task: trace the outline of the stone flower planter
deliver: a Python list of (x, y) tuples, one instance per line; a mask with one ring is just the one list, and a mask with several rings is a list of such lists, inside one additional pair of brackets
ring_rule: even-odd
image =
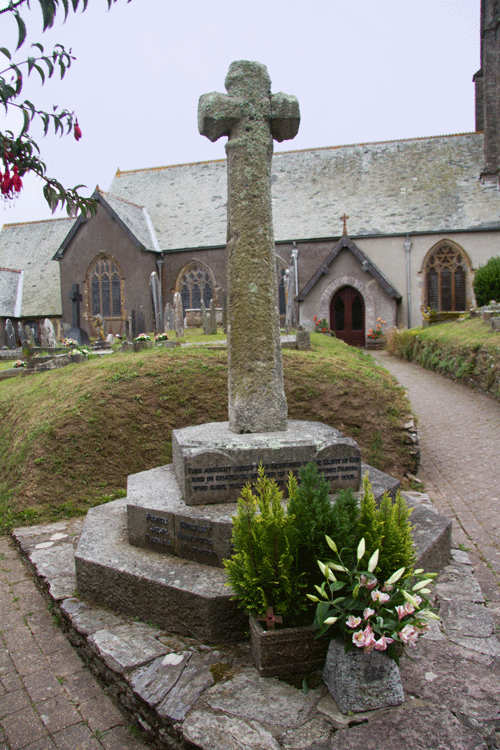
[(356, 647), (346, 653), (343, 641), (336, 638), (330, 642), (323, 672), (323, 679), (341, 712), (345, 714), (365, 711), (399, 705), (404, 702), (404, 694), (397, 664), (384, 652), (375, 650), (367, 654), (361, 649)]
[(385, 348), (386, 342), (385, 336), (375, 339), (366, 338), (366, 349), (371, 350), (377, 350)]
[(250, 617), (250, 634), (252, 655), (259, 673), (263, 677), (308, 672), (323, 668), (328, 648), (330, 642), (328, 636), (318, 639), (316, 630), (309, 626), (271, 630), (265, 631), (258, 620)]
[(133, 344), (134, 351), (137, 352), (145, 350), (149, 348), (150, 346), (150, 342), (146, 341), (134, 341)]

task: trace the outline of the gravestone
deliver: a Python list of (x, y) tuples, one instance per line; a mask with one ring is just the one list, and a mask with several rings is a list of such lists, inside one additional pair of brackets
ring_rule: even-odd
[(5, 334), (6, 344), (8, 349), (13, 349), (17, 348), (16, 338), (15, 333), (14, 327), (11, 320), (7, 318), (5, 322)]
[(209, 317), (208, 317), (205, 305), (203, 298), (200, 304), (201, 318), (203, 333), (207, 336), (209, 333)]
[(107, 334), (105, 321), (101, 314), (94, 315), (94, 328), (96, 329), (98, 336), (98, 342), (105, 342)]
[(72, 327), (65, 332), (65, 337), (76, 340), (81, 345), (90, 345), (90, 340), (86, 331), (80, 327), (80, 303), (83, 299), (79, 289), (79, 284), (73, 284), (68, 298), (72, 301)]
[(228, 392), (230, 429), (236, 433), (250, 433), (283, 431), (287, 430), (287, 405), (284, 391), (279, 324), (275, 251), (272, 221), (271, 188), (271, 161), (274, 138), (280, 142), (295, 137), (301, 120), (297, 98), (281, 93), (271, 95), (271, 83), (266, 67), (258, 62), (239, 61), (231, 63), (225, 82), (227, 94), (211, 93), (201, 96), (198, 109), (198, 125), (200, 133), (213, 141), (228, 135), (226, 146), (228, 181), (227, 272), (228, 282)]
[(52, 323), (49, 318), (45, 318), (41, 327), (42, 329), (42, 347), (53, 348), (57, 348), (57, 341)]
[(175, 292), (173, 301), (174, 303), (174, 329), (178, 338), (182, 338), (184, 334), (184, 321), (182, 301), (181, 296), (179, 292)]
[(132, 335), (133, 340), (141, 333), (147, 333), (144, 315), (142, 309), (137, 310), (132, 310), (131, 317)]
[(172, 306), (169, 302), (165, 307), (164, 314), (164, 324), (165, 332), (171, 331), (175, 330), (175, 326), (174, 311)]
[(224, 291), (222, 299), (222, 325), (224, 334), (227, 334), (227, 295), (225, 291)]
[(24, 329), (29, 343), (32, 347), (37, 346), (36, 340), (35, 339), (34, 332), (32, 328), (29, 324), (25, 324)]
[(161, 290), (159, 278), (157, 272), (152, 272), (150, 278), (150, 288), (152, 297), (155, 323), (155, 329), (157, 333), (163, 332), (163, 315), (161, 295)]
[(217, 332), (217, 324), (216, 313), (215, 300), (216, 299), (212, 298), (210, 304), (210, 334), (214, 336)]
[(21, 347), (25, 348), (25, 345), (29, 343), (29, 341), (21, 321), (18, 321), (17, 325), (18, 339), (19, 339), (21, 343)]

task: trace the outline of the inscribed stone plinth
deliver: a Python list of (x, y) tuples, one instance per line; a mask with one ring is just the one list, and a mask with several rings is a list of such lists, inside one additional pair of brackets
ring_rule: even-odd
[(268, 477), (274, 479), (282, 489), (286, 486), (289, 470), (297, 473), (300, 468), (310, 462), (316, 462), (321, 473), (329, 483), (332, 492), (348, 487), (358, 490), (361, 478), (361, 462), (359, 449), (354, 440), (345, 437), (335, 429), (317, 422), (289, 421), (287, 432), (281, 431), (241, 435), (233, 432), (228, 423), (211, 423), (172, 431), (172, 451), (174, 470), (186, 505), (233, 502), (237, 500), (245, 483), (256, 481), (258, 466), (262, 464)]
[(271, 95), (271, 83), (266, 67), (258, 62), (238, 61), (231, 64), (225, 82), (227, 95), (214, 92), (201, 96), (197, 115), (199, 131), (212, 141), (227, 135), (228, 204), (227, 251), (228, 307), (228, 405), (230, 429), (236, 433), (259, 433), (287, 430), (287, 406), (284, 390), (279, 328), (278, 300), (271, 200), (271, 163), (274, 139), (280, 141), (293, 138), (298, 130), (300, 117), (297, 98), (280, 93)]
[(330, 643), (323, 672), (323, 678), (339, 708), (342, 713), (359, 712), (399, 705), (404, 702), (404, 695), (398, 668), (395, 662), (383, 652), (376, 651), (366, 654), (356, 647), (346, 654), (343, 640), (333, 639)]

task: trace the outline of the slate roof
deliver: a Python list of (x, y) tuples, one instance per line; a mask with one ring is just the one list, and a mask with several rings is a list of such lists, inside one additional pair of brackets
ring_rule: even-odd
[[(482, 133), (465, 134), (274, 153), (272, 183), (274, 232), (276, 241), (323, 238), (338, 235), (339, 218), (345, 211), (349, 216), (350, 237), (415, 233), (500, 229), (500, 192), (481, 185), (479, 178), (484, 163)], [(214, 161), (121, 172), (117, 172), (110, 187), (110, 193), (148, 208), (162, 250), (171, 250), (226, 245), (226, 161)]]
[[(117, 222), (136, 245), (141, 249), (153, 252), (161, 252), (153, 225), (146, 208), (131, 202), (102, 191), (97, 188), (92, 197), (100, 203)], [(63, 255), (66, 248), (82, 223), (88, 220), (81, 215), (74, 223), (69, 232), (55, 254), (53, 260), (59, 260)]]
[(22, 299), (17, 317), (44, 317), (62, 315), (59, 264), (52, 261), (53, 254), (66, 235), (74, 220), (69, 218), (27, 223), (4, 225), (0, 234), (0, 267), (23, 270), (23, 278)]
[(19, 270), (0, 268), (0, 317), (9, 318), (15, 318), (19, 317), (19, 311), (21, 306), (23, 282), (23, 272)]

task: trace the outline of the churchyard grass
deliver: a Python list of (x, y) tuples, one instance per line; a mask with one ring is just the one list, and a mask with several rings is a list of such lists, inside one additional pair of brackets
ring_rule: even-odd
[(387, 343), (387, 350), (395, 355), (422, 365), (463, 383), (479, 389), (500, 400), (500, 331), (493, 329), (479, 317), (475, 317), (407, 330), (392, 329), (388, 332)]
[[(171, 462), (171, 429), (227, 419), (227, 352), (204, 347), (180, 348), (155, 348), (138, 353), (118, 353), (50, 372), (0, 381), (0, 531), (5, 534), (13, 526), (47, 522), (86, 512), (90, 507), (125, 495), (127, 475)], [(403, 427), (409, 416), (408, 400), (394, 379), (368, 355), (333, 338), (312, 333), (312, 351), (283, 350), (285, 385), (290, 418), (323, 422), (358, 440), (363, 458), (401, 479), (414, 469)], [(375, 435), (377, 450), (373, 451)]]

